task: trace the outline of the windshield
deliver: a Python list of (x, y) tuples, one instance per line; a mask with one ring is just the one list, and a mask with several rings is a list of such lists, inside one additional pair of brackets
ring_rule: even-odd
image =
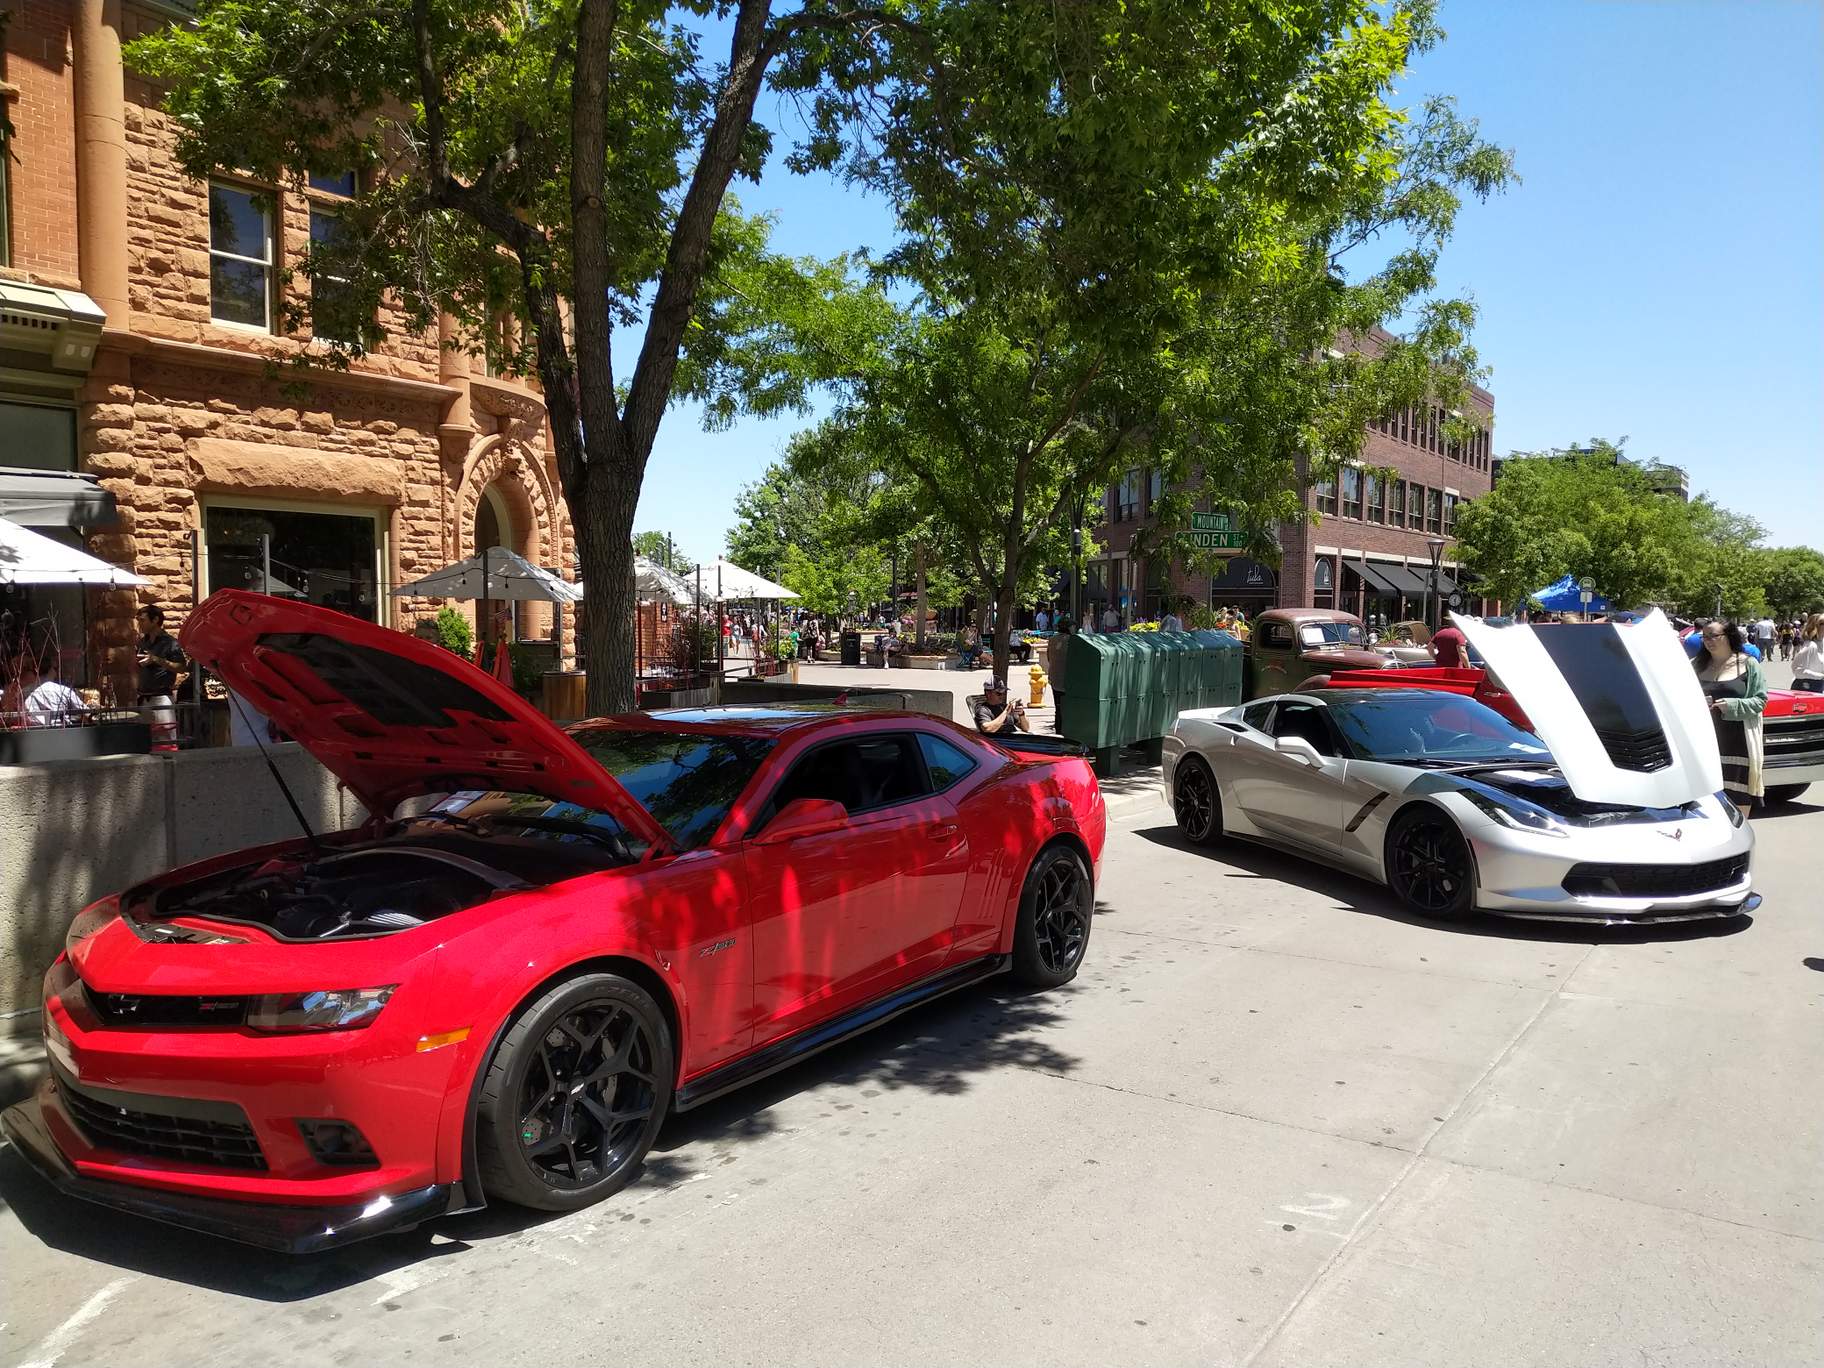
[(1299, 629), (1300, 644), (1306, 649), (1339, 644), (1360, 646), (1364, 644), (1363, 628), (1358, 624), (1343, 622), (1303, 623)]
[(1493, 710), (1472, 699), (1448, 693), (1400, 693), (1330, 704), (1330, 713), (1357, 757), (1393, 763), (1431, 761), (1454, 763), (1551, 761), (1549, 750), (1533, 735), (1513, 725)]
[(682, 850), (695, 847), (711, 837), (775, 743), (770, 738), (592, 727), (569, 733), (664, 828)]

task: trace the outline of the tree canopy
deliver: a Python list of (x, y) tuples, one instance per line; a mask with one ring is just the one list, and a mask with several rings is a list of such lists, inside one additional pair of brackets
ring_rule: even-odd
[(1460, 558), (1491, 596), (1519, 606), (1532, 592), (1566, 575), (1593, 578), (1599, 592), (1621, 608), (1657, 602), (1693, 616), (1715, 612), (1720, 593), (1724, 613), (1740, 616), (1762, 611), (1764, 561), (1755, 549), (1763, 530), (1751, 519), (1728, 511), (1704, 495), (1688, 501), (1666, 491), (1651, 467), (1626, 460), (1621, 443), (1598, 438), (1571, 450), (1516, 454), (1506, 459), (1492, 493), (1457, 506), (1456, 531)]
[(635, 534), (632, 540), (632, 547), (635, 554), (655, 563), (669, 568), (681, 574), (688, 574), (696, 568), (696, 562), (676, 548), (675, 540), (669, 533), (657, 531), (647, 531)]
[[(829, 159), (823, 145), (843, 127), (839, 105), (888, 73), (888, 41), (913, 27), (893, 9), (854, 9), (841, 0), (687, 0), (680, 4), (607, 0), (198, 0), (193, 17), (131, 43), (129, 62), (164, 87), (164, 106), (180, 127), (178, 158), (192, 176), (229, 172), (299, 187), (313, 174), (357, 173), (357, 195), (339, 211), (339, 232), (311, 248), (305, 269), (337, 277), (339, 313), (363, 320), (355, 335), (309, 354), (332, 365), (379, 343), (383, 319), (424, 334), (453, 319), (455, 347), (498, 350), (502, 366), (536, 376), (545, 395), (557, 471), (590, 590), (582, 611), (592, 711), (618, 711), (632, 706), (632, 519), (660, 421), (675, 394), (695, 394), (720, 418), (744, 403), (764, 410), (803, 399), (790, 358), (770, 349), (766, 323), (802, 295), (796, 267), (767, 253), (765, 222), (743, 217), (728, 194), (735, 176), (758, 177), (773, 141), (754, 109), (766, 81), (824, 107), (800, 157), (806, 167)], [(616, 327), (639, 329), (632, 355), (615, 353)], [(722, 383), (765, 379), (733, 397)]]
[[(935, 37), (946, 83), (897, 86), (859, 105), (855, 123), (875, 134), (844, 163), (849, 175), (890, 195), (904, 235), (876, 266), (893, 313), (848, 352), (823, 359), (842, 397), (793, 456), (814, 477), (872, 470), (913, 491), (920, 513), (945, 529), (958, 548), (958, 566), (1000, 610), (996, 668), (1004, 671), (1013, 604), (1042, 586), (1042, 568), (1069, 563), (1069, 531), (1088, 501), (1133, 465), (1161, 470), (1171, 494), (1165, 523), (1187, 528), (1192, 505), (1223, 507), (1240, 520), (1256, 553), (1276, 558), (1275, 527), (1302, 514), (1300, 479), (1359, 452), (1366, 418), (1429, 395), (1450, 406), (1477, 371), (1468, 301), (1433, 299), (1435, 260), (1464, 195), (1493, 194), (1511, 177), (1510, 159), (1437, 99), (1412, 116), (1392, 106), (1391, 91), (1412, 57), (1436, 40), (1429, 3), (1296, 5), (1151, 1), (1118, 7), (960, 9)], [(1352, 256), (1386, 237), (1401, 244), (1351, 279)], [(1406, 317), (1402, 336), (1375, 331)]]

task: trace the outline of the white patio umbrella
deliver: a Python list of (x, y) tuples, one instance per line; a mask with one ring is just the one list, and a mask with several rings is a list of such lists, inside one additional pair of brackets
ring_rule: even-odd
[(751, 600), (797, 600), (799, 595), (785, 587), (725, 560), (719, 559), (702, 567), (702, 580), (706, 595), (720, 601)]
[(634, 559), (636, 595), (641, 602), (666, 601), (679, 606), (690, 606), (695, 600), (693, 585), (684, 576), (647, 558), (636, 555)]
[(129, 571), (120, 569), (86, 553), (4, 519), (0, 519), (0, 584), (37, 585), (77, 585), (120, 587), (146, 585), (148, 580)]
[(442, 597), (468, 600), (535, 601), (574, 603), (583, 598), (583, 586), (566, 582), (553, 572), (535, 565), (508, 549), (493, 547), (392, 590), (393, 596)]

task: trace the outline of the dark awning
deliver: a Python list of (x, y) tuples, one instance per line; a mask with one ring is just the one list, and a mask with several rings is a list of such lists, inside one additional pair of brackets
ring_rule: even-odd
[(84, 530), (111, 524), (116, 520), (115, 498), (92, 475), (14, 467), (0, 467), (0, 517), (26, 527), (66, 527)]
[(1386, 567), (1373, 562), (1345, 561), (1344, 568), (1355, 575), (1369, 590), (1376, 593), (1397, 595), (1402, 592), (1387, 579), (1384, 573)]
[(1420, 571), (1409, 566), (1383, 563), (1376, 567), (1396, 592), (1410, 598), (1423, 597), (1428, 591), (1428, 571)]

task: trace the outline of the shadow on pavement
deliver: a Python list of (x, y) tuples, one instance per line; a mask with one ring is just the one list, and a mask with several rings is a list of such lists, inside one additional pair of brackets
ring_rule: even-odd
[(1206, 851), (1190, 846), (1175, 824), (1136, 830), (1135, 834), (1155, 844), (1214, 859), (1229, 867), (1228, 879), (1271, 879), (1319, 893), (1352, 910), (1444, 933), (1529, 941), (1582, 944), (1620, 944), (1704, 939), (1736, 934), (1754, 924), (1751, 916), (1640, 926), (1603, 926), (1570, 922), (1537, 922), (1480, 914), (1459, 920), (1425, 918), (1406, 911), (1385, 888), (1326, 866), (1247, 841), (1226, 840)]
[(1759, 806), (1751, 812), (1751, 822), (1757, 826), (1766, 822), (1824, 813), (1824, 805), (1816, 801), (1795, 801)]
[[(1078, 1061), (1047, 1042), (1044, 1032), (1059, 1020), (1053, 999), (1077, 990), (1075, 984), (1047, 993), (1031, 993), (1002, 980), (922, 1007), (798, 1065), (692, 1112), (668, 1119), (640, 1172), (626, 1190), (591, 1210), (613, 1220), (616, 1204), (687, 1182), (733, 1160), (735, 1148), (783, 1129), (771, 1110), (788, 1099), (828, 1084), (861, 1088), (862, 1099), (903, 1090), (955, 1095), (974, 1086), (975, 1076), (1011, 1066), (1069, 1073)], [(493, 1240), (512, 1237), (561, 1217), (502, 1204), (437, 1220), (408, 1233), (380, 1238), (321, 1255), (290, 1257), (227, 1242), (58, 1195), (9, 1145), (0, 1148), (0, 1210), (9, 1206), (27, 1232), (52, 1248), (115, 1267), (253, 1300), (283, 1303), (308, 1300), (426, 1260), (454, 1257)], [(860, 1105), (834, 1099), (816, 1120), (843, 1127)], [(629, 1209), (619, 1219), (635, 1220)]]

